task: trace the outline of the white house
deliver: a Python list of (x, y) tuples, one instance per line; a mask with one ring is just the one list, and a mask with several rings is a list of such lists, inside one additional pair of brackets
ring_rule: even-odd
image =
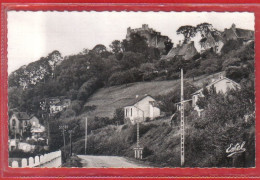
[(160, 116), (160, 109), (159, 109), (155, 99), (152, 96), (148, 95), (144, 95), (146, 96), (136, 98), (126, 106), (124, 108), (124, 115), (125, 119), (129, 119), (132, 124), (135, 124), (136, 122), (137, 121), (142, 122), (146, 120), (146, 118), (150, 118), (151, 120), (159, 116)]
[(52, 98), (52, 100), (50, 100), (50, 112), (53, 113), (57, 113), (62, 111), (69, 107), (71, 105), (71, 101), (70, 99), (58, 100), (56, 99), (58, 98)]
[[(228, 78), (224, 77), (221, 74), (220, 77), (216, 80), (215, 80), (205, 87), (209, 90), (213, 87), (215, 89), (216, 93), (221, 93), (226, 94), (228, 90), (235, 89), (239, 89), (242, 87), (239, 84), (232, 80)], [(203, 97), (203, 88), (200, 89), (192, 94), (192, 107), (194, 107), (194, 110), (197, 110), (200, 116), (200, 112), (203, 110), (201, 108), (200, 110), (196, 103), (198, 102), (199, 97)]]
[(9, 120), (9, 130), (13, 133), (14, 133), (18, 134), (22, 136), (26, 129), (26, 128), (31, 121), (32, 119), (32, 122), (35, 122), (37, 118), (34, 116), (30, 117), (26, 112), (17, 112), (13, 113), (13, 114)]

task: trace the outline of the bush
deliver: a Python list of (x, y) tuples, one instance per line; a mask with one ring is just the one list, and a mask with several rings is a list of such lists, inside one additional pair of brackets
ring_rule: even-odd
[(243, 78), (248, 78), (250, 73), (250, 70), (248, 68), (239, 66), (231, 66), (227, 68), (226, 69), (226, 77), (227, 77), (236, 81), (236, 82), (240, 82)]
[(92, 106), (84, 106), (82, 110), (82, 112), (88, 112), (93, 111), (97, 108), (96, 107), (95, 105), (90, 105)]
[(77, 114), (79, 114), (80, 113), (82, 108), (83, 102), (78, 100), (75, 100), (71, 102), (71, 107), (70, 108)]
[(145, 146), (143, 150), (143, 158), (145, 158), (149, 156), (153, 155), (153, 151), (147, 147)]
[(92, 78), (84, 83), (80, 88), (78, 94), (77, 99), (85, 102), (90, 96), (91, 95), (99, 88), (103, 85), (102, 84), (99, 80), (100, 79), (93, 77), (95, 78)]
[(147, 122), (151, 121), (151, 118), (150, 117), (146, 117), (145, 122)]
[(226, 54), (231, 51), (236, 50), (240, 48), (242, 46), (243, 42), (238, 40), (230, 40), (226, 42), (222, 48), (221, 51), (222, 54)]
[(62, 111), (61, 118), (66, 118), (75, 117), (76, 116), (76, 112), (74, 110), (70, 109), (66, 109), (63, 113)]
[(115, 110), (113, 120), (115, 123), (124, 124), (124, 109), (123, 108), (119, 108)]

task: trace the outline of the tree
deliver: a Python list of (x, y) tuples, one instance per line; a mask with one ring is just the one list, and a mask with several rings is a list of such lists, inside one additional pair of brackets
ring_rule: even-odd
[(176, 31), (178, 35), (181, 34), (184, 36), (184, 44), (188, 43), (192, 37), (195, 37), (196, 33), (196, 28), (192, 26), (188, 25), (184, 25), (186, 26), (182, 26)]
[(148, 49), (147, 39), (143, 36), (142, 36), (137, 33), (131, 33), (130, 38), (130, 40), (129, 41), (125, 40), (123, 40), (122, 45), (124, 50), (127, 51), (131, 51), (133, 52), (146, 54)]
[(213, 31), (213, 27), (212, 24), (211, 24), (204, 22), (205, 23), (198, 24), (196, 27), (196, 32), (200, 32), (202, 38), (207, 37), (208, 34), (212, 31)]
[(115, 123), (122, 124), (124, 124), (124, 109), (123, 108), (119, 108), (115, 110), (114, 114), (114, 118), (113, 118)]
[(120, 41), (119, 40), (115, 40), (108, 46), (113, 50), (111, 51), (115, 54), (119, 54), (118, 53), (122, 52), (122, 45)]
[(127, 70), (134, 67), (140, 67), (141, 64), (145, 62), (145, 58), (143, 54), (142, 53), (128, 52), (124, 52), (123, 54), (123, 58), (121, 59), (120, 64), (123, 70)]
[(164, 42), (165, 47), (164, 51), (165, 49), (165, 54), (164, 52), (165, 55), (168, 54), (168, 53), (172, 48), (174, 44), (172, 43), (170, 39), (167, 39), (169, 40)]
[[(194, 127), (191, 132), (186, 135), (186, 142), (190, 145), (185, 149), (188, 155), (187, 159), (193, 159), (192, 156), (201, 157), (193, 161), (188, 161), (190, 166), (205, 167), (249, 167), (254, 166), (255, 160), (255, 138), (254, 140), (255, 132), (255, 127), (254, 110), (255, 112), (254, 99), (255, 99), (253, 94), (254, 90), (253, 83), (251, 83), (251, 88), (242, 86), (241, 90), (232, 90), (225, 94), (210, 93), (207, 98), (207, 104), (204, 108), (203, 116), (199, 117), (193, 117), (190, 125)], [(228, 158), (225, 150), (232, 143), (241, 143), (245, 141), (245, 147), (247, 152), (238, 154)], [(254, 117), (245, 122), (245, 114), (249, 114)], [(237, 159), (241, 163), (236, 163)], [(201, 160), (203, 157), (203, 163)]]
[(31, 123), (29, 123), (31, 122), (27, 123), (27, 125), (25, 129), (25, 133), (24, 131), (23, 136), (25, 138), (33, 136), (32, 135), (31, 131), (32, 127)]
[(107, 51), (106, 46), (103, 45), (103, 44), (99, 44), (95, 46), (92, 50), (93, 51), (97, 53), (97, 54), (101, 54), (103, 52)]

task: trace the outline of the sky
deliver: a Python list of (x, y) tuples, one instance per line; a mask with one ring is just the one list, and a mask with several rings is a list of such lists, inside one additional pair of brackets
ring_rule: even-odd
[[(46, 11), (48, 12), (12, 11), (8, 11), (8, 74), (22, 66), (46, 56), (53, 51), (58, 50), (64, 56), (80, 53), (84, 48), (91, 49), (98, 44), (103, 44), (108, 48), (113, 40), (121, 40), (125, 38), (128, 27), (134, 28), (138, 28), (145, 24), (164, 35), (170, 37), (175, 45), (181, 40), (183, 40), (183, 35), (176, 35), (176, 30), (183, 25), (190, 25), (195, 26), (198, 24), (205, 22), (211, 23), (215, 28), (222, 31), (226, 28), (230, 28), (233, 22), (239, 28), (254, 30), (254, 14), (245, 12), (241, 13), (237, 12), (227, 12), (223, 13), (213, 12), (113, 12), (97, 12), (93, 11), (85, 12), (55, 12)], [(198, 41), (199, 35), (194, 38), (196, 48), (199, 49)]]

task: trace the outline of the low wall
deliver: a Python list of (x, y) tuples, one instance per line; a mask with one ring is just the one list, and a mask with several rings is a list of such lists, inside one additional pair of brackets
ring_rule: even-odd
[(56, 152), (52, 152), (39, 156), (38, 156), (27, 158), (23, 158), (21, 161), (21, 163), (18, 163), (18, 161), (12, 161), (11, 166), (11, 167), (16, 168), (22, 167), (20, 168), (27, 167), (60, 167), (62, 163), (61, 151), (54, 151)]

